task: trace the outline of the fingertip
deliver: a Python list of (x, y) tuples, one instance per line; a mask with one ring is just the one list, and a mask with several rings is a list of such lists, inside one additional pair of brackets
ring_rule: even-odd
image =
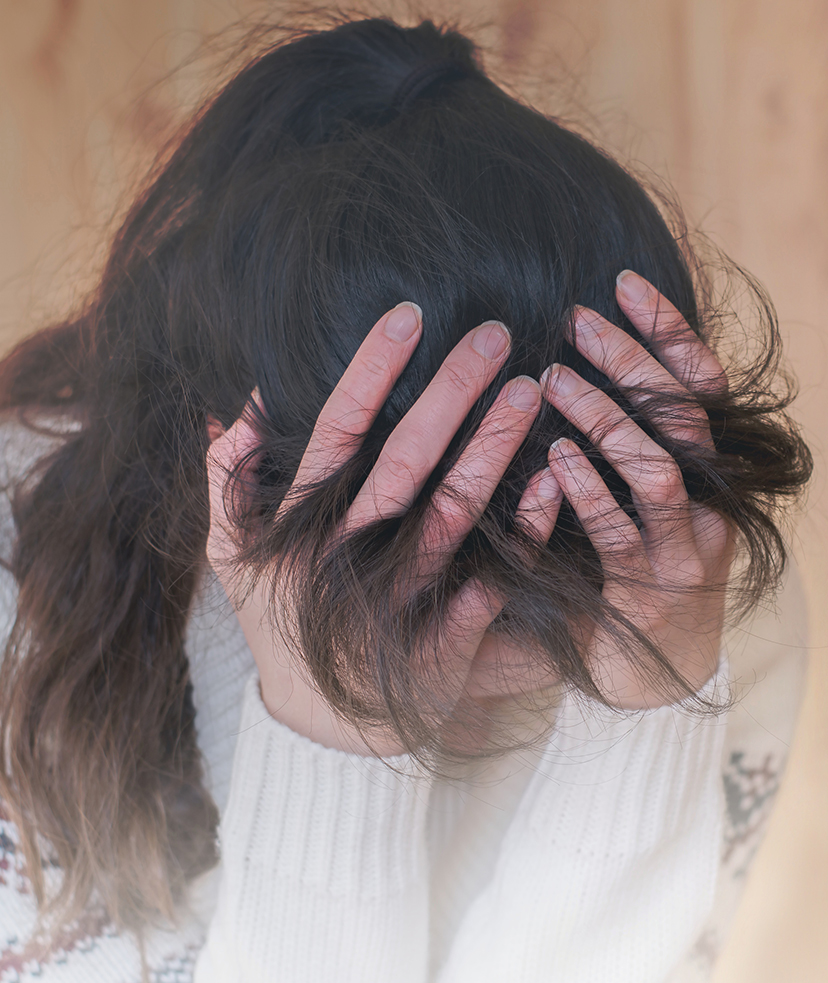
[(542, 472), (538, 481), (536, 493), (539, 500), (545, 503), (550, 503), (561, 499), (562, 495), (562, 489), (557, 479), (551, 470), (548, 468)]
[(539, 381), (539, 385), (543, 398), (548, 400), (554, 387), (554, 381), (560, 374), (562, 366), (556, 362), (546, 368), (540, 377)]
[(547, 458), (548, 465), (563, 488), (567, 485), (574, 471), (579, 471), (588, 463), (579, 445), (574, 441), (568, 438), (559, 438), (551, 444), (548, 451)]
[(396, 305), (393, 311), (403, 307), (408, 307), (414, 310), (420, 322), (422, 322), (423, 313), (421, 307), (413, 301), (405, 300)]
[(616, 290), (619, 300), (625, 301), (627, 306), (634, 306), (644, 303), (648, 298), (652, 288), (648, 281), (632, 270), (624, 269), (618, 275), (616, 279)]
[(541, 543), (546, 543), (554, 530), (563, 496), (562, 488), (548, 467), (533, 477), (519, 505), (516, 518), (521, 526)]
[(602, 319), (600, 314), (593, 309), (583, 305), (576, 304), (573, 309), (573, 321), (576, 325), (585, 321), (589, 323)]
[(209, 440), (211, 444), (224, 435), (226, 431), (219, 421), (213, 416), (208, 414), (206, 420), (206, 427)]
[(539, 383), (535, 380), (528, 376), (519, 376), (509, 382), (505, 388), (507, 401), (514, 407), (524, 412), (536, 411), (539, 407), (542, 399)]
[(422, 325), (422, 309), (415, 303), (411, 301), (402, 301), (383, 317), (383, 329), (386, 336), (391, 339), (400, 343), (407, 342), (420, 332)]
[(262, 396), (258, 384), (252, 391), (239, 416), (230, 429), (233, 433), (234, 442), (238, 441), (240, 437), (247, 442), (258, 439), (259, 433), (259, 425), (267, 419)]
[(548, 457), (550, 458), (570, 455), (578, 450), (577, 446), (570, 438), (562, 437), (554, 441), (549, 448)]
[(477, 326), (471, 334), (471, 345), (474, 350), (488, 360), (497, 360), (505, 357), (512, 345), (512, 334), (508, 327), (499, 320), (488, 320)]

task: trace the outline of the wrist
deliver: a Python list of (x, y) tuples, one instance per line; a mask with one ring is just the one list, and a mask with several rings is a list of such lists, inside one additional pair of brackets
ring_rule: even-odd
[(393, 757), (406, 753), (405, 748), (392, 735), (366, 727), (364, 732), (338, 715), (304, 673), (295, 668), (268, 666), (264, 672), (258, 658), (261, 699), (270, 716), (296, 733), (324, 747), (367, 757)]

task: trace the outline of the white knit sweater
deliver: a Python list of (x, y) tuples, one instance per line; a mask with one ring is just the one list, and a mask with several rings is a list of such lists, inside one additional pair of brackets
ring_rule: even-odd
[[(728, 632), (720, 673), (708, 686), (734, 685), (743, 699), (726, 718), (700, 720), (675, 707), (634, 715), (617, 715), (590, 701), (564, 694), (544, 747), (472, 769), (454, 781), (435, 782), (406, 757), (385, 762), (321, 747), (270, 718), (262, 702), (252, 656), (221, 587), (212, 577), (204, 586), (187, 632), (199, 731), (209, 787), (221, 812), (221, 865), (193, 883), (179, 926), (151, 933), (147, 953), (153, 983), (504, 983), (687, 983), (708, 978), (777, 789), (796, 715), (804, 673), (805, 614), (795, 577), (780, 597), (779, 610), (760, 612), (752, 623)], [(35, 912), (13, 826), (0, 815), (0, 982), (138, 983), (141, 965), (133, 938), (115, 931), (103, 912), (91, 911), (50, 950), (31, 940)], [(0, 627), (14, 616), (14, 584), (0, 576)], [(5, 427), (6, 465), (15, 470), (15, 436)]]

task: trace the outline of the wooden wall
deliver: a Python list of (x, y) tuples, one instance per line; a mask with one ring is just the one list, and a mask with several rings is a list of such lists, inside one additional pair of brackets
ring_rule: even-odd
[[(828, 523), (825, 512), (826, 318), (828, 267), (828, 4), (819, 0), (485, 0), (455, 0), (454, 5), (420, 3), (417, 8), (436, 17), (456, 16), (486, 43), (500, 74), (546, 107), (580, 121), (624, 159), (671, 181), (692, 220), (764, 283), (778, 306), (790, 361), (803, 386), (797, 413), (816, 451), (819, 472), (796, 539), (813, 609), (813, 655), (809, 693), (783, 796), (716, 983), (816, 983), (826, 978), (828, 895), (828, 672), (824, 666), (828, 621), (823, 597)], [(214, 53), (191, 60), (205, 38), (243, 17), (280, 19), (285, 5), (211, 0), (0, 0), (0, 343), (3, 347), (79, 294), (100, 259), (100, 242), (152, 152), (213, 79)], [(374, 10), (394, 10), (375, 1)]]

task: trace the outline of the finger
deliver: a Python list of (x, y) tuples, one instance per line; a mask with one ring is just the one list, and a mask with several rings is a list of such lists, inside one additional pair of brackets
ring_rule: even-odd
[(620, 306), (635, 327), (650, 344), (659, 359), (678, 380), (692, 392), (727, 392), (727, 375), (715, 355), (694, 332), (678, 310), (646, 280), (628, 269), (618, 275), (616, 295)]
[(423, 528), (420, 575), (428, 576), (454, 553), (483, 513), (503, 475), (526, 437), (541, 405), (540, 390), (537, 381), (521, 375), (505, 385), (487, 413), (480, 427), (432, 497), (430, 511)]
[[(213, 480), (213, 487), (218, 479), (225, 479), (230, 472), (238, 468), (241, 473), (248, 473), (255, 468), (257, 461), (256, 452), (260, 445), (260, 438), (255, 425), (253, 403), (260, 405), (258, 393), (255, 389), (239, 417), (229, 429), (225, 431), (217, 424), (207, 427), (211, 437), (211, 442), (207, 456), (208, 477)], [(222, 488), (225, 480), (221, 480)]]
[(488, 633), (483, 636), (470, 670), (464, 690), (466, 696), (475, 701), (494, 700), (540, 692), (560, 684), (560, 675), (548, 662), (548, 657), (543, 652), (533, 653), (521, 645), (516, 645), (493, 633)]
[(371, 473), (352, 504), (346, 520), (346, 529), (357, 527), (373, 520), (403, 513), (409, 508), (441, 458), (472, 406), (493, 380), (508, 355), (511, 338), (506, 328), (497, 322), (487, 322), (466, 335), (450, 353), (422, 395), (388, 438)]
[[(503, 604), (495, 611), (491, 598), (484, 596), (479, 603), (481, 621), (489, 614), (465, 686), (465, 695), (475, 701), (538, 691), (558, 683), (558, 677), (554, 670), (522, 646), (515, 645), (486, 631)], [(516, 520), (540, 545), (547, 542), (555, 526), (563, 495), (562, 488), (549, 468), (534, 474), (520, 500), (516, 513)], [(474, 600), (474, 584), (470, 596)]]
[(533, 476), (522, 496), (516, 511), (516, 521), (525, 531), (542, 544), (548, 541), (554, 529), (563, 496), (561, 487), (551, 470), (546, 468)]
[(542, 375), (541, 384), (544, 397), (589, 438), (630, 488), (635, 506), (644, 525), (644, 540), (651, 554), (661, 556), (661, 546), (669, 540), (671, 550), (694, 550), (693, 530), (687, 495), (680, 470), (673, 457), (646, 434), (607, 394), (588, 383), (570, 368), (555, 364)]
[(634, 405), (646, 404), (651, 393), (676, 396), (680, 409), (663, 413), (654, 421), (662, 432), (678, 440), (700, 443), (712, 448), (713, 444), (707, 415), (683, 385), (640, 344), (626, 332), (586, 307), (576, 310), (575, 327), (575, 342), (578, 349), (591, 363), (622, 389)]
[(479, 648), (489, 627), (505, 605), (505, 599), (484, 588), (479, 581), (472, 579), (463, 586), (452, 601), (446, 618), (439, 632), (439, 655), (435, 662), (440, 672), (442, 691), (450, 703), (456, 702), (465, 687)]
[(551, 446), (548, 457), (549, 466), (595, 549), (606, 575), (627, 577), (633, 574), (650, 573), (650, 567), (642, 539), (632, 519), (620, 508), (598, 473), (577, 445), (569, 439), (560, 439)]
[[(485, 636), (492, 622), (505, 606), (506, 598), (484, 589), (477, 580), (472, 579), (464, 585), (452, 603), (441, 636), (441, 650), (453, 653), (447, 674), (450, 682), (458, 689), (462, 685), (468, 698), (476, 699), (486, 696), (501, 696), (537, 688), (537, 665), (535, 660), (527, 659), (525, 652), (509, 652), (508, 667), (501, 651), (497, 659), (495, 649)], [(553, 531), (562, 498), (561, 487), (548, 468), (533, 476), (520, 500), (515, 519), (540, 542), (545, 543)], [(504, 671), (508, 677), (508, 682), (504, 682)]]
[[(234, 487), (244, 494), (244, 482), (250, 479), (256, 464), (255, 452), (261, 442), (252, 420), (251, 401), (258, 399), (255, 392), (232, 427), (212, 439), (206, 459), (210, 508), (210, 542), (208, 552), (212, 563), (224, 559), (230, 559), (233, 552), (233, 532), (235, 527), (227, 508), (227, 479), (235, 469), (239, 480)], [(213, 428), (213, 433), (218, 433), (220, 428)], [(237, 499), (236, 505), (244, 504)]]
[(422, 312), (416, 304), (406, 301), (385, 314), (369, 332), (320, 413), (296, 475), (295, 484), (299, 486), (316, 481), (345, 463), (360, 445), (417, 345), (422, 331)]

